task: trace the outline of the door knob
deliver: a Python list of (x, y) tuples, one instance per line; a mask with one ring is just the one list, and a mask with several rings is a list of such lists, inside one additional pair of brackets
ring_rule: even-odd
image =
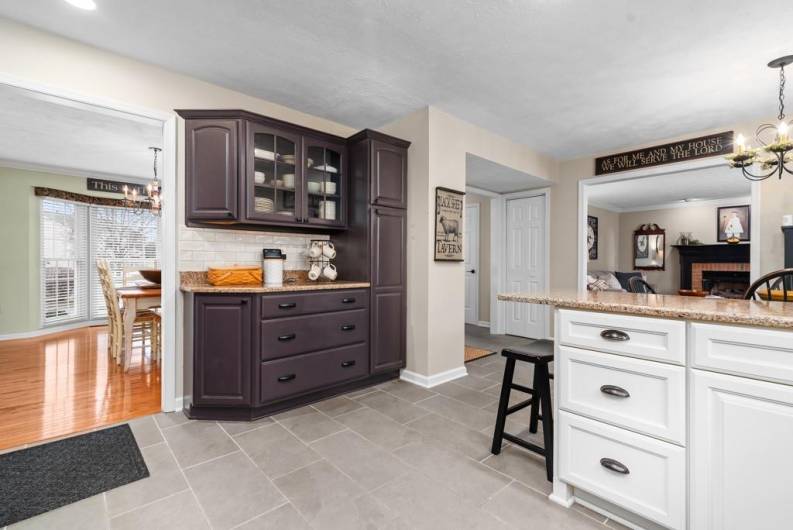
[(474, 269), (470, 269), (472, 270), (466, 271), (466, 272), (474, 274), (477, 271)]

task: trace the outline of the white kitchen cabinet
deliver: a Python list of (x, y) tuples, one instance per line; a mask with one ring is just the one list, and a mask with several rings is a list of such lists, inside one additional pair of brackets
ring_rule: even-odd
[(791, 484), (793, 473), (793, 387), (774, 383), (704, 371), (691, 369), (690, 480), (690, 528), (700, 530), (776, 530), (793, 527), (793, 506)]

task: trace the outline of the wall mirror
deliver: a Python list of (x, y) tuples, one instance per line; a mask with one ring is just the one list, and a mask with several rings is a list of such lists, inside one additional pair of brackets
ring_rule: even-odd
[(652, 223), (640, 226), (634, 233), (633, 238), (634, 262), (634, 269), (641, 270), (664, 270), (665, 266), (665, 230), (658, 227), (658, 225)]

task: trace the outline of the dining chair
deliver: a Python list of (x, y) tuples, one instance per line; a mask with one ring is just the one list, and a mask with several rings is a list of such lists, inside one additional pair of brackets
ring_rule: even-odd
[(655, 290), (650, 285), (650, 284), (640, 277), (636, 276), (630, 278), (628, 282), (629, 292), (633, 293), (644, 294), (656, 294)]
[[(746, 300), (768, 300), (788, 302), (793, 302), (793, 268), (788, 268), (771, 272), (759, 278), (749, 286), (744, 296)], [(765, 289), (761, 289), (764, 285)]]

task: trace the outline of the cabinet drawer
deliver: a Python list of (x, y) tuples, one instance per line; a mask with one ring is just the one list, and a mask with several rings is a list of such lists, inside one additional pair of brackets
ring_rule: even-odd
[(562, 411), (559, 415), (559, 452), (558, 457), (559, 475), (562, 480), (646, 518), (673, 529), (685, 529), (686, 505), (686, 457), (684, 448)]
[(364, 308), (368, 306), (368, 290), (362, 289), (360, 290), (343, 290), (319, 291), (279, 295), (262, 295), (260, 305), (260, 318), (265, 319), (285, 317), (316, 313)]
[(264, 321), (260, 323), (259, 347), (261, 360), (267, 360), (367, 341), (368, 336), (369, 321), (367, 309), (301, 316)]
[(558, 332), (560, 344), (643, 358), (681, 365), (685, 365), (685, 322), (665, 319), (659, 319), (609, 313), (601, 313), (563, 310), (559, 310), (559, 320), (560, 328)]
[(793, 332), (790, 331), (696, 323), (692, 323), (690, 328), (694, 367), (705, 368), (737, 375), (746, 375), (766, 380), (788, 384), (793, 384)]
[(560, 390), (559, 407), (683, 445), (686, 439), (685, 380), (685, 368), (605, 353), (586, 351), (560, 346), (556, 366), (560, 374), (556, 380)]
[(368, 375), (368, 346), (364, 344), (338, 348), (262, 363), (260, 367), (260, 387), (259, 398), (261, 403), (275, 401), (298, 394), (312, 391), (351, 379), (362, 377)]

